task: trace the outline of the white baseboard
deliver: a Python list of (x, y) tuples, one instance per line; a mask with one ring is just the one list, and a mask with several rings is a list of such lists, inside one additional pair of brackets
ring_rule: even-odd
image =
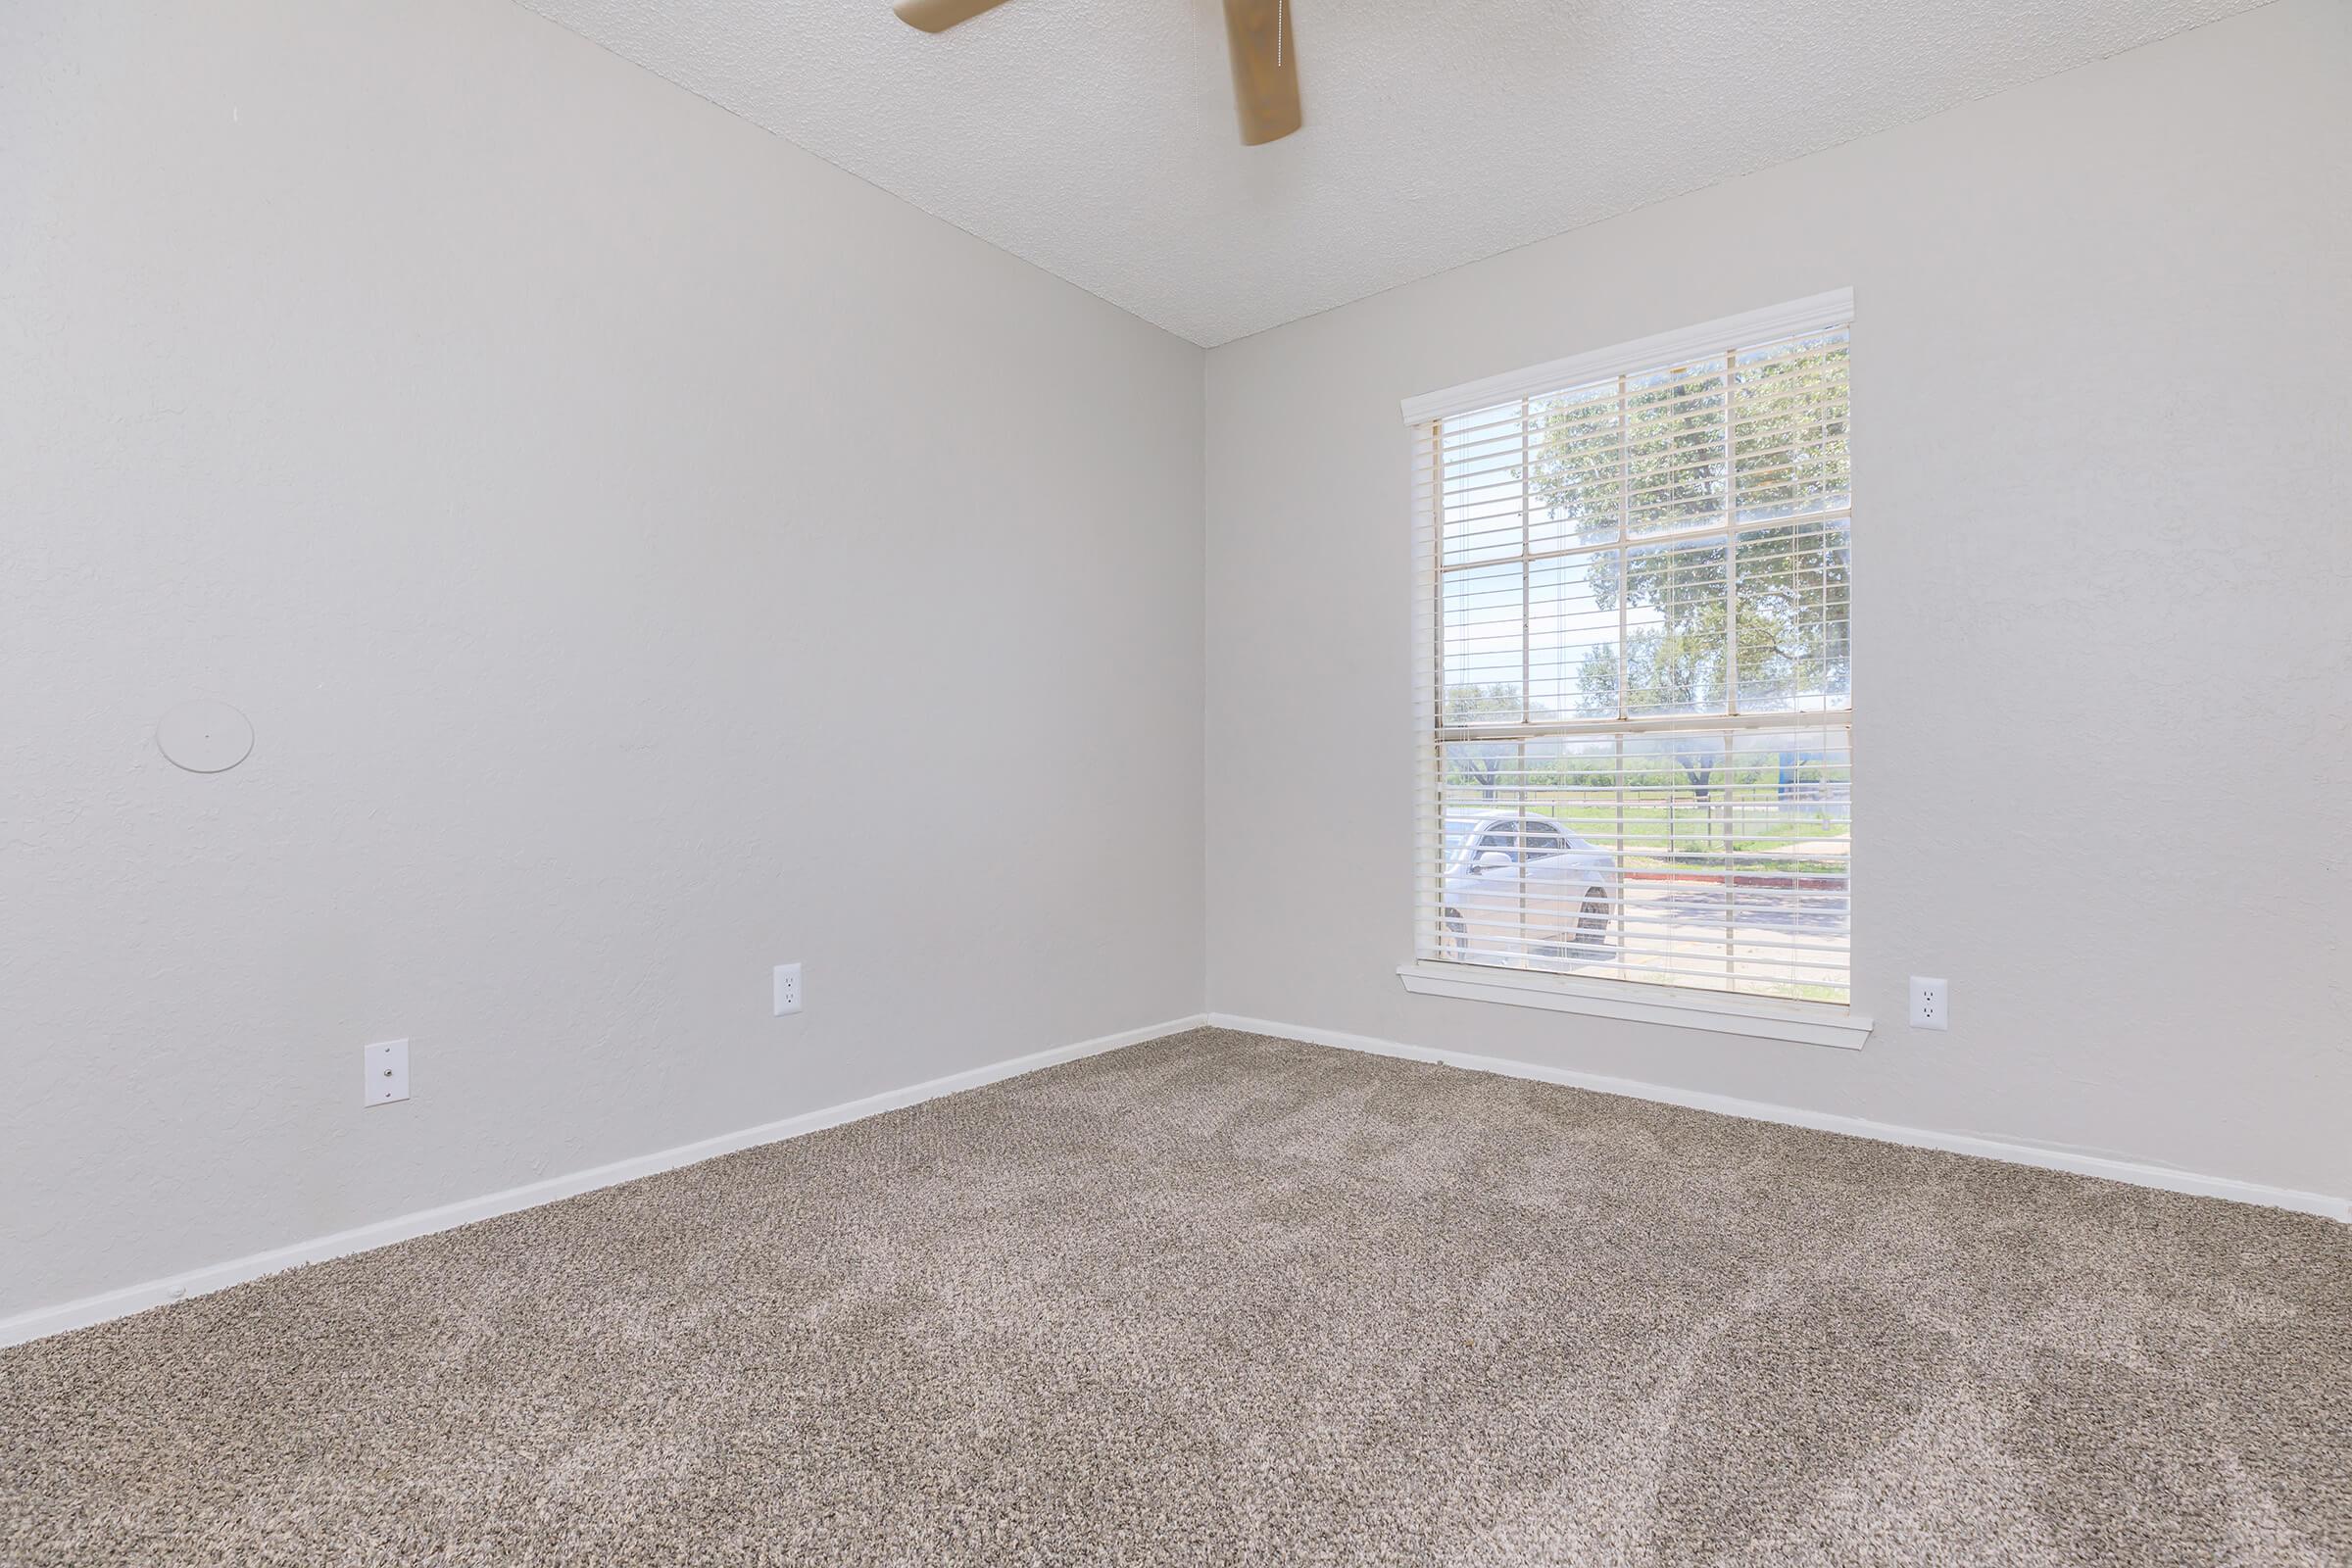
[(0, 1346), (14, 1345), (95, 1324), (311, 1263), (359, 1252), (642, 1178), (763, 1144), (782, 1141), (1199, 1026), (1206, 1018), (1193, 1015), (1026, 1055), (690, 1144), (366, 1225), (176, 1275), (0, 1319)]
[(2135, 1185), (2352, 1221), (2352, 1200), (2075, 1152), (1970, 1135), (1931, 1131), (1515, 1060), (1416, 1046), (1349, 1033), (1220, 1013), (1180, 1018), (1056, 1048), (683, 1146), (390, 1219), (0, 1320), (0, 1346), (14, 1345), (95, 1324), (300, 1266), (373, 1249), (649, 1176), (760, 1145), (778, 1142), (1206, 1024), (1347, 1050), (1556, 1084), (1742, 1117), (2082, 1174)]
[(1343, 1032), (1212, 1012), (1207, 1021), (1214, 1026), (1370, 1054), (1562, 1085), (1751, 1119), (2076, 1173), (2139, 1186), (2324, 1216), (2341, 1222), (2352, 1222), (2352, 1200), (2212, 1176), (2089, 1153), (1966, 1134), (1938, 1132), (1514, 1060), (1410, 1045)]

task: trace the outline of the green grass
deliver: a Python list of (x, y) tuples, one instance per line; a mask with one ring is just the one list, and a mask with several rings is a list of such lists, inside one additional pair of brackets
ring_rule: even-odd
[[(1648, 858), (1770, 853), (1788, 844), (1847, 839), (1849, 830), (1843, 821), (1800, 814), (1775, 815), (1763, 797), (1745, 803), (1736, 802), (1728, 808), (1719, 803), (1712, 815), (1696, 801), (1676, 803), (1671, 809), (1663, 803), (1629, 803), (1622, 815), (1623, 853)], [(1620, 817), (1614, 806), (1546, 797), (1538, 791), (1521, 797), (1501, 796), (1491, 807), (1496, 810), (1521, 810), (1556, 820), (1569, 830), (1604, 846), (1620, 837)], [(1808, 858), (1776, 865), (1776, 869), (1833, 872), (1844, 869), (1843, 859)], [(1454, 797), (1453, 814), (1465, 814), (1469, 792)], [(1727, 842), (1723, 825), (1728, 809), (1732, 834)]]

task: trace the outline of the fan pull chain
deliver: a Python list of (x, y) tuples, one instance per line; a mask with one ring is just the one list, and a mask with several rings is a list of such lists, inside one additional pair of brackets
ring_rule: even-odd
[(1287, 0), (1277, 0), (1277, 54), (1276, 61), (1278, 69), (1283, 65), (1285, 34), (1285, 13), (1287, 9)]

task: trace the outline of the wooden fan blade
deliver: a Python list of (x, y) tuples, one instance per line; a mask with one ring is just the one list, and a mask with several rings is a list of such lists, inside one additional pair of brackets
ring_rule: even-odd
[(899, 0), (894, 8), (897, 16), (910, 25), (929, 32), (939, 32), (1002, 4), (1004, 0)]
[(1241, 138), (1245, 145), (1260, 145), (1298, 131), (1302, 122), (1298, 83), (1296, 42), (1292, 35), (1289, 0), (1224, 0)]

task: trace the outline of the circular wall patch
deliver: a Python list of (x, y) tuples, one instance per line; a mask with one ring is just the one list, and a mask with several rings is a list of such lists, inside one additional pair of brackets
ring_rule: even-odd
[(250, 754), (254, 738), (252, 726), (241, 712), (223, 702), (200, 700), (180, 704), (162, 716), (157, 728), (158, 746), (169, 760), (187, 771), (212, 774), (234, 767)]

